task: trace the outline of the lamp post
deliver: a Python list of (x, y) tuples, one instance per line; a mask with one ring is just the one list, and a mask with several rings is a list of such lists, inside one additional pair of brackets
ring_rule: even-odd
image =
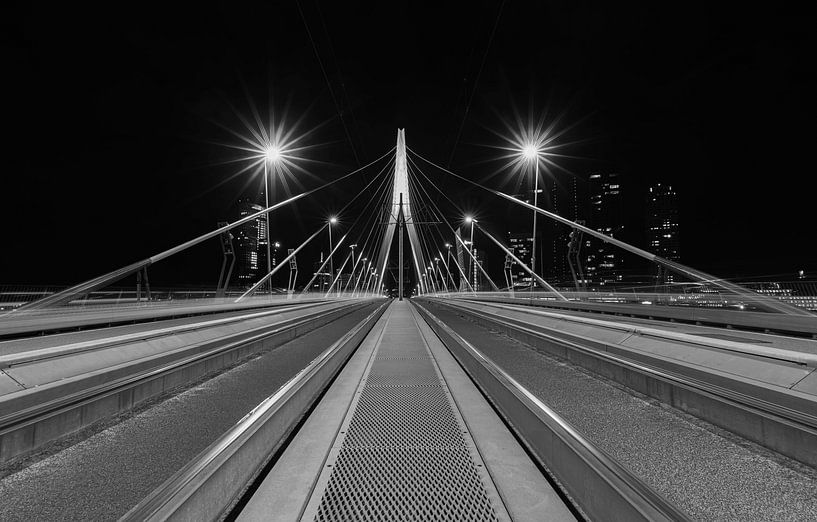
[[(367, 257), (362, 259), (363, 262), (361, 268), (361, 270), (356, 279), (352, 297), (356, 297), (358, 290), (358, 285), (361, 280), (364, 279), (364, 274), (367, 266), (366, 262), (368, 261)], [(368, 266), (370, 266), (372, 262), (369, 262)]]
[(447, 250), (446, 263), (446, 267), (449, 277), (451, 281), (451, 287), (452, 291), (456, 291), (456, 286), (452, 275), (450, 270), (451, 254), (451, 249), (452, 245), (449, 243), (445, 243), (444, 247), (445, 246)]
[(333, 216), (329, 220), (328, 233), (329, 231), (329, 256), (330, 282), (334, 277), (333, 258), (332, 254), (333, 250), (332, 239), (332, 225), (337, 224), (337, 218)]
[[(348, 283), (354, 278), (354, 274), (356, 266), (355, 255), (354, 257), (355, 251), (356, 246), (357, 248), (357, 244), (350, 245), (351, 253), (350, 255), (353, 263), (350, 272), (350, 276), (349, 281), (344, 287), (344, 292), (347, 286), (348, 288)], [(338, 286), (339, 291), (338, 295), (340, 295), (340, 285)]]
[(466, 216), (465, 221), (471, 224), (469, 248), (471, 253), (469, 257), (469, 277), (473, 278), (473, 283), (472, 288), (476, 289), (477, 283), (477, 278), (476, 274), (478, 269), (476, 265), (476, 250), (474, 244), (474, 224), (479, 222), (471, 216)]
[[(525, 146), (522, 152), (523, 156), (529, 161), (533, 163), (534, 189), (534, 201), (533, 205), (538, 208), (538, 188), (539, 166), (538, 159), (539, 155), (539, 151), (535, 145), (530, 144)], [(534, 209), (533, 215), (531, 259), (530, 269), (535, 273), (536, 271), (536, 233), (538, 213)], [(535, 284), (535, 278), (531, 277), (531, 293)]]
[[(264, 163), (264, 182), (265, 204), (265, 208), (269, 208), (270, 204), (270, 194), (269, 171), (269, 165), (275, 163), (280, 159), (281, 153), (280, 149), (272, 145), (268, 145), (264, 151), (265, 160)], [(271, 248), (270, 239), (270, 217), (268, 211), (265, 215), (266, 232), (267, 270), (268, 275), (272, 270)], [(272, 278), (270, 278), (269, 285), (269, 293), (272, 294)]]

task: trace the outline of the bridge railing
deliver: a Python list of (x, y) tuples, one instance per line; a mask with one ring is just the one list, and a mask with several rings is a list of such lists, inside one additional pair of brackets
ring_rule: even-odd
[[(152, 288), (148, 299), (144, 290), (139, 294), (135, 288), (130, 286), (107, 288), (79, 296), (75, 299), (65, 303), (64, 313), (81, 308), (92, 308), (99, 310), (110, 308), (122, 309), (127, 307), (166, 306), (175, 303), (191, 303), (195, 302), (208, 304), (231, 303), (245, 292), (245, 288), (238, 287), (229, 289), (219, 296), (214, 288), (192, 287)], [(44, 286), (19, 284), (0, 286), (0, 312), (14, 310), (24, 305), (63, 291), (67, 287), (61, 286)], [(287, 300), (298, 299), (299, 295), (287, 295), (286, 290), (275, 290), (271, 293), (260, 293), (253, 300)], [(55, 311), (55, 307), (47, 310)]]
[[(556, 288), (568, 301), (607, 304), (626, 304), (631, 305), (717, 309), (771, 313), (767, 307), (762, 305), (772, 298), (808, 311), (817, 312), (817, 283), (770, 283), (752, 283), (758, 287), (756, 299), (750, 294), (736, 295), (713, 288), (695, 284), (669, 285), (662, 287), (636, 287), (580, 291), (564, 288)], [(435, 295), (446, 296), (475, 295), (485, 297), (496, 296), (535, 300), (561, 300), (560, 296), (544, 289), (530, 289), (530, 287), (521, 287), (497, 292), (483, 292), (441, 293)], [(763, 291), (762, 285), (770, 289)]]

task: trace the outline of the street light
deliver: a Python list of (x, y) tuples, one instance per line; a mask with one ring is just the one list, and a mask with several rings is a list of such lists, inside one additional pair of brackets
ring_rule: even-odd
[[(531, 255), (531, 271), (536, 274), (536, 238), (537, 218), (538, 214), (536, 210), (538, 207), (538, 192), (539, 164), (538, 160), (540, 152), (537, 146), (533, 144), (528, 144), (523, 147), (522, 152), (523, 157), (533, 164), (534, 180), (534, 207), (536, 207), (533, 211), (533, 231)], [(533, 290), (535, 282), (535, 278), (531, 276), (531, 293)]]
[(329, 233), (329, 254), (330, 276), (330, 282), (334, 277), (333, 258), (332, 253), (333, 249), (332, 242), (332, 225), (337, 224), (337, 219), (334, 215), (329, 220), (329, 225), (328, 229)]
[(281, 152), (279, 148), (271, 145), (268, 145), (264, 151), (264, 155), (269, 162), (275, 162), (279, 160), (281, 156)]
[(450, 280), (452, 285), (451, 288), (451, 292), (456, 291), (456, 286), (452, 275), (450, 269), (451, 258), (451, 254), (450, 250), (452, 245), (449, 243), (445, 243), (444, 246), (446, 247), (447, 251), (445, 266)]
[(468, 260), (469, 266), (469, 270), (473, 275), (474, 285), (473, 283), (473, 288), (476, 288), (476, 284), (477, 280), (476, 273), (477, 268), (475, 264), (476, 250), (474, 244), (474, 224), (479, 222), (471, 216), (466, 216), (465, 219), (466, 222), (471, 224), (470, 239), (470, 249), (472, 254)]
[(523, 155), (526, 159), (531, 160), (538, 157), (539, 152), (535, 145), (531, 144), (527, 144), (522, 150)]
[[(281, 149), (272, 145), (267, 145), (264, 150), (264, 180), (265, 208), (270, 208), (270, 199), (269, 166), (278, 162), (281, 158)], [(267, 273), (272, 272), (272, 265), (270, 237), (270, 212), (265, 212), (266, 235), (265, 240), (267, 253), (266, 257), (267, 263)], [(269, 281), (269, 293), (272, 294), (273, 282), (271, 277)], [(275, 244), (277, 249), (278, 243)]]

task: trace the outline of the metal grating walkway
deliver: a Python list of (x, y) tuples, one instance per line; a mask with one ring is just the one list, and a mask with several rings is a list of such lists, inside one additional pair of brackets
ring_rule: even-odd
[(393, 303), (387, 327), (373, 356), (309, 501), (304, 518), (319, 521), (371, 520), (465, 520), (484, 521), (499, 520), (505, 512), (498, 495), (434, 361), (408, 303)]

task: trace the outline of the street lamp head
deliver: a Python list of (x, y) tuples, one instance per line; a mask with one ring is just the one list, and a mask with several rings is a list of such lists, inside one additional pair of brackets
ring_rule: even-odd
[(281, 156), (281, 152), (279, 148), (271, 145), (268, 145), (264, 151), (264, 155), (269, 162), (275, 162), (279, 160)]
[(539, 154), (539, 151), (536, 146), (532, 144), (525, 145), (522, 150), (522, 153), (525, 158), (531, 160), (537, 158)]
[(331, 217), (329, 221), (331, 225), (332, 224), (336, 224), (337, 222), (337, 218), (333, 216), (334, 217)]
[(444, 247), (445, 246), (448, 249), (450, 249), (452, 245), (449, 243), (445, 243)]
[(467, 223), (472, 223), (470, 222), (474, 221), (474, 220), (472, 216), (467, 216), (466, 215), (465, 220)]

